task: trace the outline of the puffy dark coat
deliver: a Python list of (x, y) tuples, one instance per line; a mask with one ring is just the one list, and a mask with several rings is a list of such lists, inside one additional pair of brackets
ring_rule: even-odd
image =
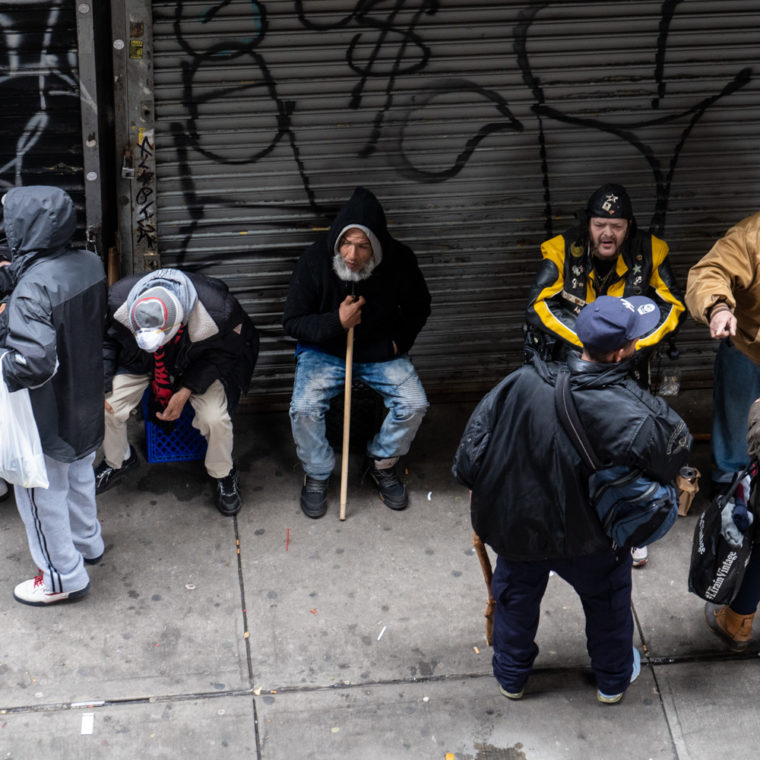
[(28, 387), (44, 453), (57, 461), (72, 462), (96, 450), (102, 441), (104, 428), (104, 397), (100, 377), (102, 369), (102, 346), (106, 309), (107, 285), (102, 261), (93, 253), (68, 247), (76, 227), (76, 211), (69, 195), (55, 187), (30, 186), (15, 188), (8, 192), (4, 207), (5, 227), (11, 252), (10, 272), (13, 289), (7, 305), (7, 333), (3, 342), (12, 351), (2, 363), (4, 380), (11, 391)]
[[(431, 298), (415, 256), (410, 248), (393, 238), (388, 231), (383, 207), (370, 191), (360, 187), (355, 190), (350, 200), (340, 211), (326, 235), (306, 250), (295, 267), (290, 283), (283, 315), (285, 333), (297, 339), (302, 347), (313, 347), (338, 357), (344, 357), (346, 349), (346, 332), (339, 320), (339, 306), (350, 293), (366, 298), (361, 321), (354, 329), (354, 361), (359, 362), (387, 361), (394, 358), (394, 341), (400, 354), (408, 353), (430, 313)], [(349, 224), (359, 224), (371, 230), (382, 245), (382, 259), (368, 278), (359, 282), (346, 282), (339, 279), (332, 266), (335, 244), (341, 231)]]
[[(247, 392), (258, 355), (259, 343), (258, 333), (249, 317), (223, 281), (196, 273), (185, 273), (194, 287), (198, 297), (192, 312), (185, 319), (186, 328), (176, 349), (167, 353), (167, 369), (174, 378), (174, 388), (186, 387), (194, 394), (203, 394), (215, 380), (220, 380), (224, 386), (230, 409), (234, 408), (242, 394)], [(127, 298), (133, 286), (141, 279), (141, 275), (131, 275), (111, 285), (108, 297), (108, 325), (103, 348), (105, 391), (110, 392), (114, 375), (118, 370), (140, 375), (153, 373), (153, 355), (139, 348), (129, 325)]]
[[(588, 499), (588, 471), (557, 417), (554, 404), (554, 388), (560, 363), (546, 363), (533, 356), (529, 363), (506, 377), (480, 401), (468, 422), (454, 459), (453, 474), (459, 482), (472, 490), (471, 513), (473, 527), (482, 540), (505, 558), (517, 561), (580, 556), (609, 548), (610, 544)], [(688, 456), (693, 441), (684, 422), (665, 402), (643, 390), (628, 375), (629, 363), (601, 364), (584, 361), (574, 352), (569, 356), (570, 386), (581, 419), (604, 466), (621, 465), (638, 468), (661, 483), (671, 483)]]

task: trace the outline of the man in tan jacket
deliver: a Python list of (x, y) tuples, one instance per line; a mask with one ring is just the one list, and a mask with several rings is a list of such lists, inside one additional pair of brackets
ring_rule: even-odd
[(734, 225), (689, 272), (685, 300), (690, 313), (694, 319), (709, 326), (711, 337), (720, 341), (714, 367), (712, 448), (714, 466), (712, 477), (714, 492), (726, 489), (734, 474), (749, 462), (746, 440), (748, 414), (752, 402), (760, 396), (760, 244), (760, 211)]

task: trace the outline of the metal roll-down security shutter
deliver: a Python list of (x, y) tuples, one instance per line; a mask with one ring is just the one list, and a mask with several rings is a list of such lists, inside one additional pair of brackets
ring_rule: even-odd
[[(754, 149), (760, 115), (757, 80), (760, 6), (728, 0), (581, 2), (397, 2), (364, 4), (349, 0), (234, 0), (219, 2), (153, 2), (158, 251), (162, 264), (198, 269), (226, 280), (259, 326), (264, 341), (251, 399), (287, 398), (292, 382), (293, 347), (279, 325), (290, 272), (299, 254), (325, 227), (357, 183), (370, 187), (384, 203), (392, 233), (415, 249), (433, 296), (433, 313), (412, 354), (430, 394), (479, 394), (522, 361), (522, 319), (542, 240), (563, 230), (594, 188), (613, 180), (628, 186), (640, 227), (650, 227), (670, 243), (674, 269), (684, 286), (688, 269), (729, 225), (755, 209), (760, 198), (760, 153)], [(711, 347), (705, 328), (687, 322), (679, 338), (682, 386), (705, 387), (711, 383)]]
[[(83, 165), (76, 19), (74, 2), (7, 2), (0, 4), (0, 193), (13, 186), (38, 184), (55, 185), (68, 191), (80, 209), (84, 206)], [(84, 214), (80, 212), (80, 224), (84, 225)]]

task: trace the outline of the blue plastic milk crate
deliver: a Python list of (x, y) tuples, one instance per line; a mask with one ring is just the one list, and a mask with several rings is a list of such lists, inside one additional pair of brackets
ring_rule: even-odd
[(199, 460), (204, 458), (207, 450), (207, 440), (191, 424), (195, 414), (190, 402), (186, 404), (173, 430), (169, 434), (148, 420), (149, 413), (148, 406), (149, 390), (146, 390), (142, 400), (142, 408), (145, 421), (145, 429), (147, 448), (147, 461), (150, 463)]

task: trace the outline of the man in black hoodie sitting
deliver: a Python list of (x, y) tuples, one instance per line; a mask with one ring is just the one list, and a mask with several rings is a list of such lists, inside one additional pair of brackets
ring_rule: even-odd
[(389, 411), (378, 433), (368, 444), (369, 472), (385, 504), (392, 509), (404, 509), (408, 503), (408, 493), (396, 470), (399, 457), (407, 453), (428, 407), (426, 394), (408, 353), (430, 312), (430, 295), (412, 249), (390, 236), (382, 206), (370, 191), (358, 186), (325, 235), (305, 251), (292, 274), (282, 321), (286, 332), (298, 340), (296, 373), (290, 411), (293, 435), (306, 476), (299, 503), (308, 517), (319, 518), (325, 514), (328, 482), (336, 457), (326, 438), (325, 417), (330, 401), (344, 389), (347, 330), (354, 328), (353, 375), (382, 396)]

